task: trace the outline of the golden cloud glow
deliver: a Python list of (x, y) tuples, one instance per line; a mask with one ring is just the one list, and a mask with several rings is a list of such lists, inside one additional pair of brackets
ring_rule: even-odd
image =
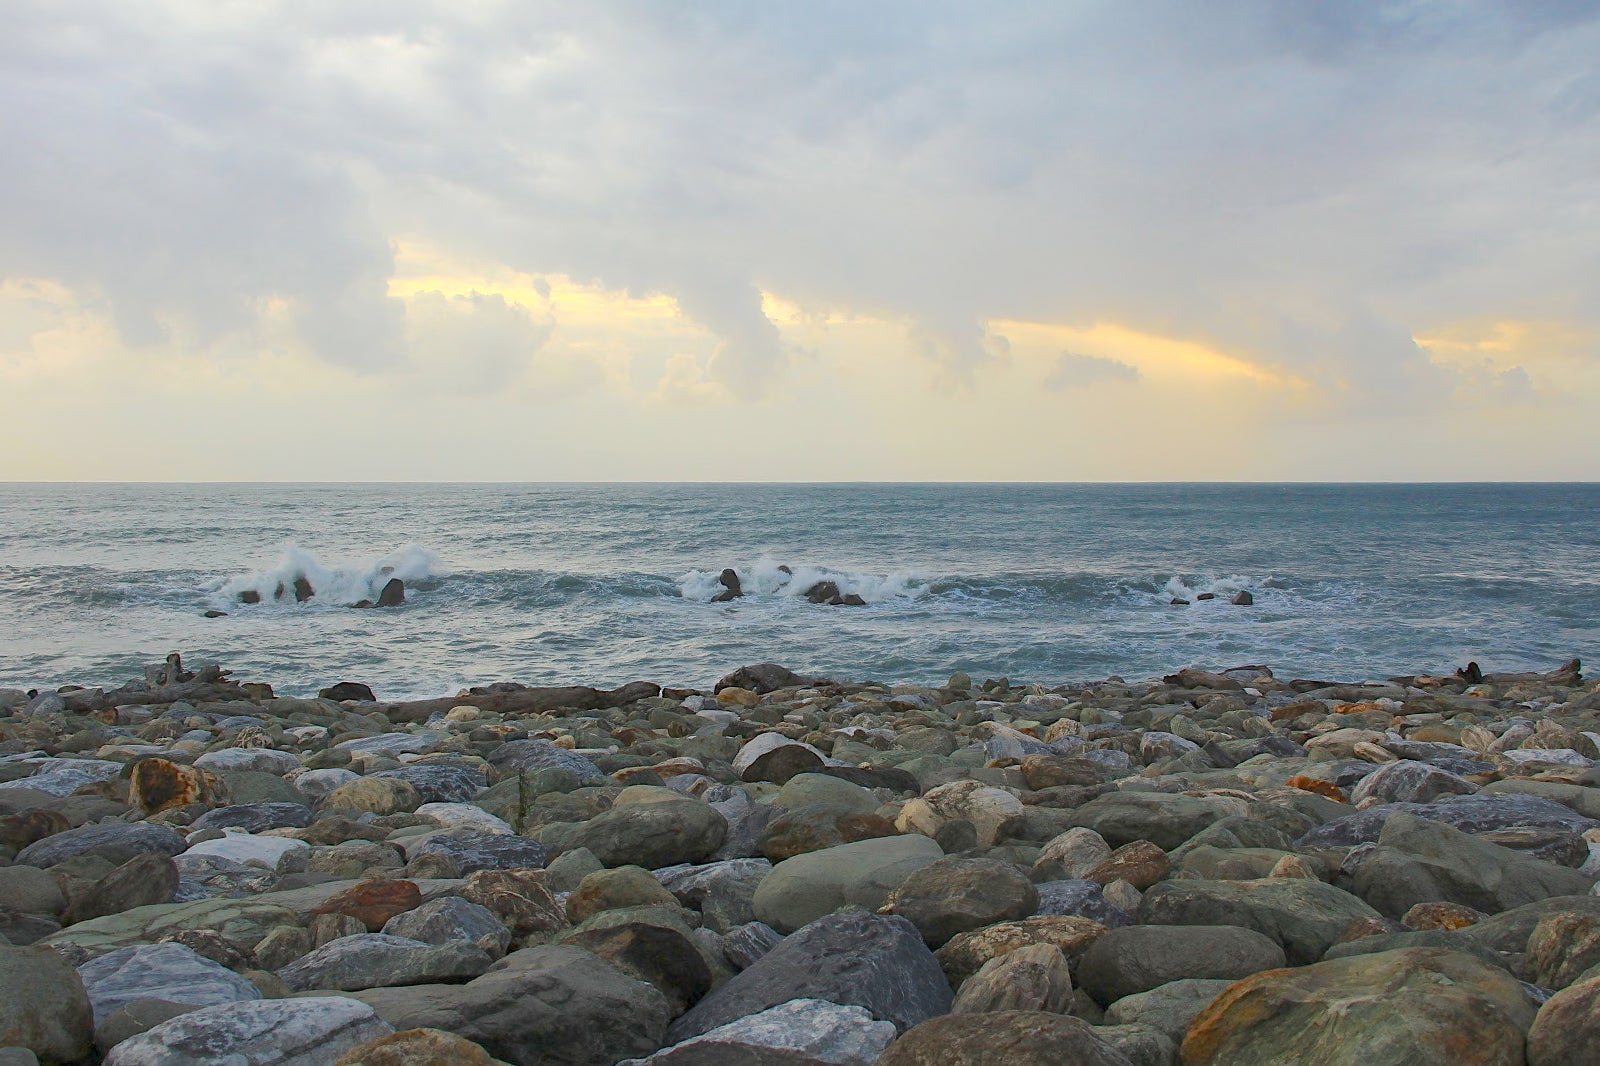
[(1451, 323), (1417, 334), (1413, 339), (1436, 364), (1452, 367), (1475, 366), (1487, 362), (1498, 367), (1583, 361), (1592, 362), (1600, 358), (1600, 333), (1571, 323), (1557, 320), (1527, 320), (1478, 318)]
[(1140, 331), (1117, 323), (1099, 322), (1086, 328), (1058, 324), (1002, 319), (987, 322), (989, 333), (1003, 337), (1010, 343), (1013, 354), (1028, 358), (1053, 360), (1063, 352), (1109, 359), (1129, 365), (1150, 381), (1195, 381), (1214, 384), (1236, 379), (1273, 387), (1299, 389), (1309, 388), (1309, 382), (1237, 356), (1216, 350), (1196, 342)]

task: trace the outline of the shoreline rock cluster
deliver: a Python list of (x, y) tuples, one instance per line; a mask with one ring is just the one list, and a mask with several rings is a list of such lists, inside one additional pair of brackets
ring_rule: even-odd
[(1600, 1060), (1600, 690), (1575, 661), (1547, 674), (1465, 671), (1360, 682), (1280, 679), (1263, 665), (1044, 687), (954, 675), (943, 687), (832, 682), (764, 663), (734, 671), (711, 689), (487, 686), (438, 700), (385, 702), (360, 681), (332, 684), (317, 698), (289, 698), (173, 657), (121, 688), (0, 692), (0, 1063), (202, 1064), (696, 1064), (1246, 1066), (1301, 1062), (1560, 1064)]

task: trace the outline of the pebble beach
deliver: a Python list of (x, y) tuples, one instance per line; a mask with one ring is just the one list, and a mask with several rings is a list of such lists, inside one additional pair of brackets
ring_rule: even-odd
[(1499, 673), (1476, 665), (1392, 678), (1292, 678), (1256, 664), (1061, 685), (957, 673), (937, 687), (802, 676), (772, 662), (734, 669), (712, 688), (486, 685), (440, 699), (385, 701), (381, 678), (334, 680), (316, 697), (292, 697), (176, 654), (120, 687), (0, 690), (0, 1063), (204, 1064), (641, 1064), (1245, 1066), (1292, 1063), (1563, 1064), (1600, 1061), (1600, 687), (1575, 660), (1546, 672)]

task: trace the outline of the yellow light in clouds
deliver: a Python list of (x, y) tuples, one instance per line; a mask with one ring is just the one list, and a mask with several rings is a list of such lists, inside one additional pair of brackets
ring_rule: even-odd
[(1572, 360), (1593, 360), (1600, 347), (1600, 333), (1568, 322), (1543, 320), (1485, 319), (1481, 318), (1450, 323), (1413, 336), (1415, 343), (1426, 350), (1431, 360), (1441, 365), (1455, 367), (1479, 365), (1486, 361), (1494, 365), (1534, 364)]
[(992, 320), (987, 323), (990, 333), (1005, 336), (1015, 353), (1052, 360), (1063, 352), (1116, 360), (1136, 368), (1145, 378), (1158, 382), (1165, 379), (1199, 379), (1208, 383), (1240, 378), (1271, 386), (1304, 388), (1306, 381), (1191, 341), (1147, 333), (1111, 322), (1098, 322), (1086, 328), (1056, 324), (1013, 320)]

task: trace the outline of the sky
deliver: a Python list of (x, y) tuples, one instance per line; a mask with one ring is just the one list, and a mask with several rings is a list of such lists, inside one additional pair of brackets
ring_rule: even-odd
[(1591, 2), (1106, 2), (506, 3), (7, 0), (0, 21), (0, 480), (1345, 481), (1600, 480), (1600, 8)]

